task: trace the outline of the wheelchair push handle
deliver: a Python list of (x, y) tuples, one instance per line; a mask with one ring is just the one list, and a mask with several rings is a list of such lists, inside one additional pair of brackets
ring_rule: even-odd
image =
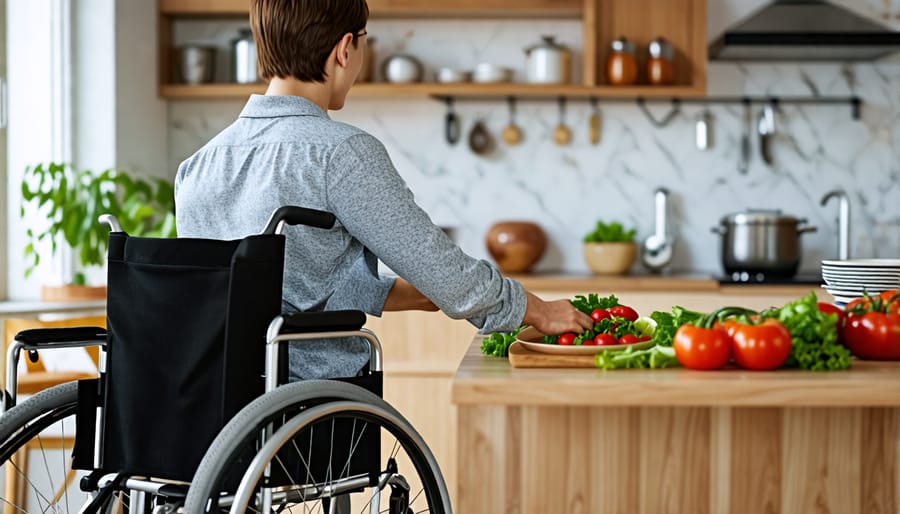
[(318, 210), (295, 206), (284, 206), (277, 209), (271, 216), (262, 233), (268, 235), (279, 233), (281, 232), (281, 224), (294, 225), (300, 224), (319, 228), (328, 229), (332, 228), (336, 219), (332, 213)]

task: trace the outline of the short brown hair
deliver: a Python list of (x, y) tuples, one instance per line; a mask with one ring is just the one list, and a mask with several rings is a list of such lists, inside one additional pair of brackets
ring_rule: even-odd
[(366, 27), (369, 12), (366, 0), (251, 0), (250, 21), (256, 43), (260, 77), (266, 80), (292, 77), (304, 82), (323, 82), (325, 78), (325, 63), (336, 43), (347, 33), (352, 33), (356, 44), (356, 35)]

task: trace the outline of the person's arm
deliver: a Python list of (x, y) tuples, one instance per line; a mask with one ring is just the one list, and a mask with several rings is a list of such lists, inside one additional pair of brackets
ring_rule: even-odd
[(435, 304), (404, 279), (398, 277), (395, 281), (384, 303), (383, 310), (388, 311), (420, 310), (427, 311), (435, 311), (439, 310)]

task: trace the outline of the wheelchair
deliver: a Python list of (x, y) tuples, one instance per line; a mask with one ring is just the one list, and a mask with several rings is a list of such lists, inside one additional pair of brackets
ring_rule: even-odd
[[(382, 348), (376, 335), (364, 327), (365, 315), (359, 311), (281, 313), (282, 276), (284, 267), (285, 224), (330, 228), (336, 219), (329, 213), (289, 205), (273, 212), (262, 233), (234, 241), (129, 237), (111, 215), (100, 218), (110, 226), (108, 264), (107, 329), (92, 327), (27, 330), (19, 333), (8, 351), (7, 378), (0, 417), (0, 467), (19, 478), (28, 490), (14, 502), (0, 498), (4, 512), (170, 513), (238, 512), (411, 513), (452, 513), (446, 486), (435, 459), (424, 440), (402, 415), (382, 399)], [(370, 365), (357, 376), (330, 380), (287, 381), (287, 342), (353, 337), (370, 342)], [(67, 383), (41, 392), (16, 406), (16, 368), (22, 352), (34, 359), (38, 351), (98, 344), (101, 355), (98, 378)]]

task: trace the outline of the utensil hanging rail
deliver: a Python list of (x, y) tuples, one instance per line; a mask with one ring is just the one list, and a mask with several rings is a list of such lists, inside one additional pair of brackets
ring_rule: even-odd
[[(667, 98), (663, 97), (606, 97), (602, 95), (590, 95), (575, 94), (571, 95), (560, 95), (572, 100), (582, 98), (607, 103), (637, 102), (641, 106), (650, 103), (671, 103), (675, 111), (681, 104), (769, 104), (776, 105), (783, 104), (848, 105), (851, 109), (851, 117), (855, 120), (860, 120), (863, 101), (859, 96), (829, 96), (807, 97), (769, 95), (771, 96), (722, 96), (690, 97), (686, 98), (678, 97)], [(496, 100), (495, 96), (482, 96), (439, 94), (431, 97), (445, 102), (452, 99), (472, 101)], [(550, 98), (538, 98), (525, 95), (504, 95), (504, 97), (519, 98), (527, 98), (537, 101), (546, 100)]]
[[(771, 95), (773, 96), (715, 96), (692, 98), (684, 98), (674, 97), (670, 99), (637, 97), (636, 101), (640, 104), (651, 102), (669, 102), (675, 105), (684, 104), (771, 104), (776, 106), (780, 104), (792, 104), (847, 105), (851, 107), (851, 115), (854, 120), (860, 119), (863, 100), (857, 96), (835, 97), (804, 97)], [(610, 99), (614, 101), (623, 99)]]

